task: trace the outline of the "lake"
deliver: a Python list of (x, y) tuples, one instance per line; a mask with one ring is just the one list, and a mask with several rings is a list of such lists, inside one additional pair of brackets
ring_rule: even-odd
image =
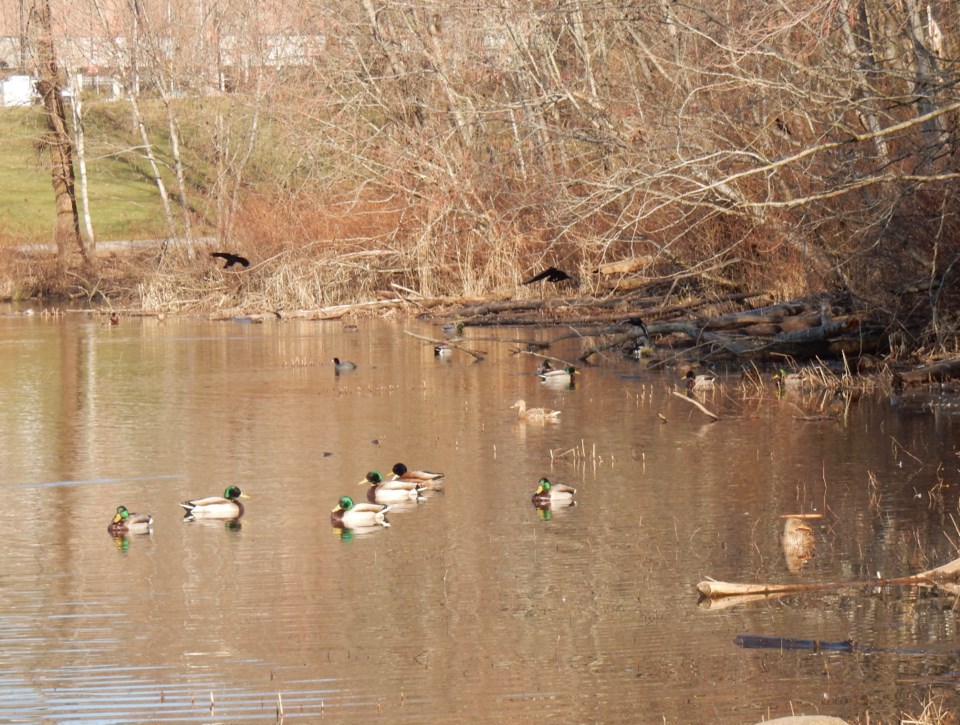
[[(411, 319), (322, 322), (123, 318), (112, 327), (104, 314), (28, 315), (0, 307), (0, 492), (0, 721), (14, 723), (261, 722), (416, 722), (750, 723), (798, 712), (898, 723), (901, 713), (918, 714), (931, 696), (957, 708), (957, 598), (921, 587), (873, 587), (863, 581), (916, 573), (954, 559), (958, 540), (957, 398), (947, 391), (909, 392), (894, 400), (874, 394), (844, 396), (743, 385), (737, 373), (723, 375), (721, 388), (697, 399), (722, 418), (717, 423), (671, 392), (682, 389), (676, 367), (663, 372), (612, 353), (581, 369), (574, 388), (544, 386), (533, 373), (538, 361), (510, 339), (552, 340), (558, 330), (466, 328), (467, 343), (486, 354), (482, 363), (457, 350), (447, 359), (407, 332), (440, 338), (438, 323)], [(365, 501), (364, 475), (399, 463), (446, 473), (442, 491), (392, 507), (389, 528), (350, 531), (332, 527), (329, 514), (344, 494)], [(747, 601), (700, 601), (694, 587), (708, 577), (735, 582), (852, 582), (860, 585)], [(232, 483), (248, 495), (245, 515), (236, 521), (184, 521), (180, 501), (222, 493)], [(853, 651), (740, 648), (734, 638), (741, 634), (854, 643)], [(788, 514), (820, 514), (805, 520), (816, 554), (800, 566), (780, 548)], [(530, 499), (540, 477), (577, 487), (576, 506), (537, 510)], [(118, 505), (153, 515), (152, 533), (113, 538), (106, 527)], [(561, 410), (558, 422), (521, 421), (510, 406), (518, 400)], [(584, 343), (569, 339), (550, 353), (574, 361)], [(332, 357), (357, 362), (357, 370), (336, 375)]]

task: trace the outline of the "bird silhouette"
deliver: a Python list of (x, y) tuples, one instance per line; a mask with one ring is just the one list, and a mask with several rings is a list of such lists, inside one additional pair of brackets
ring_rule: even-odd
[(229, 268), (235, 264), (239, 264), (246, 268), (250, 265), (250, 261), (245, 257), (235, 254), (227, 252), (214, 252), (209, 256), (216, 258), (221, 258), (225, 260), (225, 263), (223, 269)]
[(546, 280), (550, 282), (556, 283), (569, 280), (579, 285), (579, 280), (575, 277), (556, 267), (548, 267), (548, 268), (522, 283), (528, 285), (542, 280)]

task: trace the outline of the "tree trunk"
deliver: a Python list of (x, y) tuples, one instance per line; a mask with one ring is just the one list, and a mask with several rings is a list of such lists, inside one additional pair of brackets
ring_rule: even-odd
[(85, 137), (83, 123), (81, 93), (82, 89), (79, 82), (70, 83), (74, 98), (72, 107), (77, 158), (80, 175), (80, 200), (82, 204), (82, 210), (85, 230), (87, 234), (86, 246), (91, 257), (96, 257), (96, 244), (89, 202), (88, 185), (88, 179), (86, 171)]
[(80, 233), (79, 218), (75, 192), (75, 181), (72, 157), (72, 144), (67, 126), (60, 74), (52, 38), (52, 20), (49, 0), (37, 0), (31, 7), (29, 18), (34, 44), (35, 61), (38, 77), (37, 90), (42, 99), (48, 130), (46, 142), (50, 152), (52, 181), (56, 199), (56, 218), (55, 233), (58, 260), (61, 264), (65, 262), (69, 246), (76, 244), (86, 265), (90, 261)]

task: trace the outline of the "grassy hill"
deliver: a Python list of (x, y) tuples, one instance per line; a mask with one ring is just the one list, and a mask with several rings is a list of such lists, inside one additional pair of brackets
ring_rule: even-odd
[[(166, 236), (157, 187), (146, 171), (146, 165), (137, 150), (127, 107), (115, 102), (91, 105), (85, 120), (87, 132), (87, 168), (90, 211), (97, 240), (150, 238)], [(36, 107), (0, 109), (0, 136), (5, 140), (0, 146), (0, 245), (49, 242), (52, 234), (54, 215), (54, 199), (47, 154), (42, 142), (45, 123), (41, 108)], [(75, 160), (79, 196), (79, 167)]]

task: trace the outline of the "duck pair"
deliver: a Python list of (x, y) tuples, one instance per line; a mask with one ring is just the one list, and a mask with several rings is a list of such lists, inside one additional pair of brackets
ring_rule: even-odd
[(444, 477), (443, 473), (420, 470), (410, 470), (402, 463), (396, 463), (392, 469), (392, 475), (385, 480), (378, 471), (370, 471), (358, 484), (363, 485), (368, 485), (367, 497), (370, 502), (379, 503), (400, 502), (410, 500), (417, 500), (424, 491), (438, 489)]
[[(185, 518), (191, 520), (200, 518), (233, 520), (241, 517), (245, 510), (240, 498), (250, 498), (243, 494), (238, 486), (232, 485), (226, 488), (222, 497), (209, 497), (182, 502), (180, 506), (187, 511)], [(109, 533), (117, 535), (149, 533), (153, 520), (151, 515), (131, 512), (123, 505), (117, 507), (116, 513), (108, 527)]]

